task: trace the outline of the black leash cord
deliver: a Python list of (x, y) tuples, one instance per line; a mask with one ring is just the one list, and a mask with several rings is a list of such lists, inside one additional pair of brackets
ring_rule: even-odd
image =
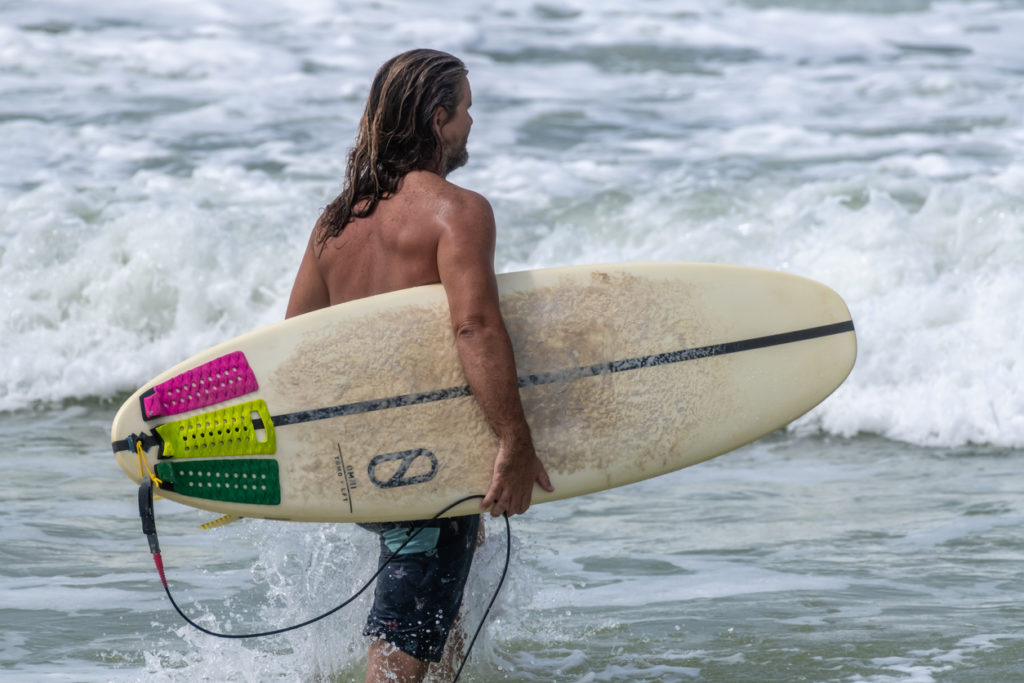
[[(166, 578), (156, 530), (151, 479), (145, 479), (139, 488), (139, 506), (143, 531), (147, 537), (155, 564), (166, 594), (174, 609), (185, 622), (196, 629), (210, 636), (227, 639), (246, 639), (272, 636), (300, 629), (327, 618), (350, 604), (369, 588), (393, 559), (416, 537), (429, 522), (435, 521), (451, 509), (467, 501), (485, 497), (481, 495), (467, 496), (447, 506), (430, 519), (421, 522), (403, 543), (395, 550), (362, 587), (342, 603), (322, 614), (298, 624), (267, 631), (247, 634), (227, 634), (214, 631), (197, 624), (184, 613), (173, 597)], [(452, 682), (458, 681), (474, 645), (505, 581), (510, 563), (511, 547), (511, 531), (507, 513), (504, 517), (506, 528), (506, 556), (501, 576), (488, 605), (474, 634), (461, 664)]]

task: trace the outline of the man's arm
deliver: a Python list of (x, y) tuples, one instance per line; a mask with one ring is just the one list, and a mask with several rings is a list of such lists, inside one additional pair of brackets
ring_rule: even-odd
[(553, 490), (547, 474), (535, 451), (520, 399), (513, 349), (499, 308), (497, 286), (493, 265), (495, 241), (495, 223), (490, 204), (479, 195), (465, 191), (442, 218), (443, 226), (437, 249), (438, 272), (447, 295), (458, 351), (470, 389), (499, 440), (499, 445), (490, 485), (482, 504), (494, 516), (523, 513), (530, 506), (534, 482), (549, 492)]
[(311, 236), (294, 282), (286, 312), (286, 319), (291, 317), (326, 307), (330, 304), (330, 300), (327, 286), (320, 274), (314, 249), (314, 235)]

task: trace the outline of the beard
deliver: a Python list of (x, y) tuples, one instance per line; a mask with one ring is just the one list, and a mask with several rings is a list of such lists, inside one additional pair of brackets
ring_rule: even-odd
[(446, 176), (455, 170), (463, 166), (468, 162), (469, 156), (467, 148), (467, 143), (465, 140), (460, 146), (454, 149), (445, 149), (442, 161), (443, 176)]

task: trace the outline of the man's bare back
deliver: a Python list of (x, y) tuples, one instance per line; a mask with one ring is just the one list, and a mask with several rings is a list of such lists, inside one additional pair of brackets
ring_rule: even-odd
[[(485, 247), (489, 236), (493, 240), (494, 223), (486, 200), (479, 195), (459, 187), (431, 172), (415, 170), (404, 177), (397, 193), (379, 204), (372, 216), (353, 220), (341, 234), (328, 240), (321, 247), (315, 243), (316, 230), (307, 248), (299, 275), (310, 280), (308, 287), (296, 289), (287, 313), (288, 317), (329, 305), (415, 286), (442, 282), (438, 262), (438, 251), (443, 241), (447, 247), (454, 240), (479, 238)], [(311, 300), (296, 300), (295, 295), (308, 295)], [(479, 226), (466, 225), (475, 218)]]

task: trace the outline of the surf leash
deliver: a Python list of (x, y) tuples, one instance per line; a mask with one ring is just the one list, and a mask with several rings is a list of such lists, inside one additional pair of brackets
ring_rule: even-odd
[[(467, 496), (447, 506), (431, 518), (420, 522), (408, 537), (380, 566), (374, 574), (351, 596), (335, 607), (317, 616), (297, 624), (266, 631), (243, 634), (231, 634), (218, 632), (201, 626), (186, 615), (173, 597), (166, 576), (157, 533), (153, 500), (153, 478), (143, 478), (138, 494), (139, 509), (143, 532), (147, 538), (153, 559), (166, 595), (177, 613), (188, 624), (206, 635), (226, 639), (249, 639), (273, 636), (301, 629), (327, 618), (349, 605), (368, 589), (392, 561), (429, 523), (435, 521), (453, 508), (467, 501), (485, 497), (481, 495)], [(507, 512), (504, 516), (506, 531), (506, 548), (504, 564), (498, 583), (475, 631), (453, 680), (458, 681), (480, 633), (506, 579), (510, 563), (511, 547), (511, 531)]]

